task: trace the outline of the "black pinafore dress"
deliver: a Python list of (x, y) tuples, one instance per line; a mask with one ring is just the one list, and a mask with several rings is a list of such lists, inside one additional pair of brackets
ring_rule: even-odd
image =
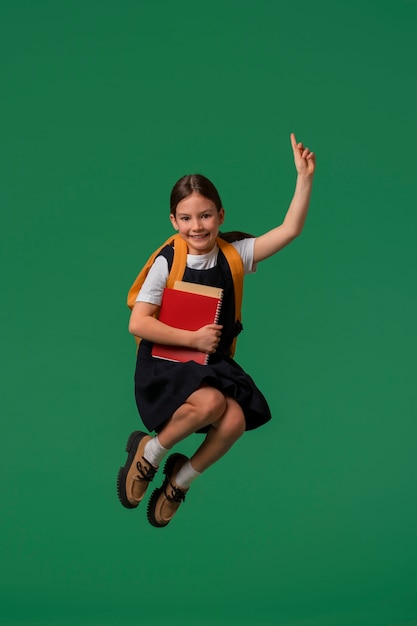
[[(233, 280), (229, 266), (223, 252), (219, 250), (216, 267), (205, 270), (194, 270), (187, 267), (183, 277), (185, 281), (223, 288), (224, 292), (219, 324), (223, 325), (221, 340), (216, 353), (210, 356), (208, 364), (202, 365), (193, 361), (178, 363), (152, 357), (152, 343), (145, 340), (140, 341), (137, 357), (135, 373), (135, 395), (137, 407), (142, 420), (148, 431), (160, 431), (165, 423), (187, 398), (203, 384), (217, 388), (226, 395), (235, 399), (243, 410), (246, 422), (246, 430), (256, 429), (271, 419), (270, 409), (265, 398), (252, 379), (229, 355), (232, 342), (237, 333), (235, 321)], [(167, 246), (159, 253), (167, 259), (170, 269), (173, 259), (173, 250), (171, 246)], [(207, 428), (197, 432), (207, 432)]]

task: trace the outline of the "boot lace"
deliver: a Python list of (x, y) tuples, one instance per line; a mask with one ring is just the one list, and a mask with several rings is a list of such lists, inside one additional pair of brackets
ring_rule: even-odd
[(141, 461), (137, 461), (136, 465), (139, 473), (137, 478), (143, 479), (149, 482), (153, 480), (157, 469), (148, 462), (143, 457), (143, 461), (145, 461), (145, 464), (142, 464)]
[(165, 490), (165, 494), (167, 498), (169, 501), (173, 501), (179, 503), (185, 501), (186, 492), (185, 491), (169, 482), (170, 483), (168, 483), (172, 490), (172, 494), (171, 495), (167, 493), (166, 488)]

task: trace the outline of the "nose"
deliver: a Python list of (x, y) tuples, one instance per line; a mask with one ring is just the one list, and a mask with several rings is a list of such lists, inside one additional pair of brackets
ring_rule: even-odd
[(202, 230), (202, 222), (197, 218), (193, 220), (192, 225), (192, 230), (194, 231), (198, 231)]

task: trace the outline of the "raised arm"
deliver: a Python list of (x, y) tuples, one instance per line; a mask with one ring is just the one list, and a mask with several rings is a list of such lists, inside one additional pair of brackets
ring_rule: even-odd
[(297, 173), (297, 177), (295, 191), (290, 205), (283, 222), (281, 225), (256, 238), (254, 248), (254, 263), (259, 262), (271, 256), (287, 245), (302, 232), (309, 205), (315, 168), (315, 154), (305, 147), (302, 142), (298, 142), (293, 132), (290, 137), (294, 156), (294, 160)]

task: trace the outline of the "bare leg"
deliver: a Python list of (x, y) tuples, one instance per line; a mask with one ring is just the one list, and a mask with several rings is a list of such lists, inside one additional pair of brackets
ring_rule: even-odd
[(224, 395), (218, 390), (212, 387), (207, 386), (200, 388), (190, 395), (186, 402), (179, 407), (158, 435), (158, 438), (162, 446), (168, 449), (191, 434), (204, 427), (217, 422), (225, 412), (227, 408), (227, 401)]
[(226, 396), (226, 409), (222, 416), (215, 422), (212, 425), (204, 441), (195, 453), (190, 460), (192, 466), (196, 471), (201, 473), (218, 460), (228, 451), (237, 440), (244, 433), (246, 424), (243, 412), (239, 404), (232, 398)]

